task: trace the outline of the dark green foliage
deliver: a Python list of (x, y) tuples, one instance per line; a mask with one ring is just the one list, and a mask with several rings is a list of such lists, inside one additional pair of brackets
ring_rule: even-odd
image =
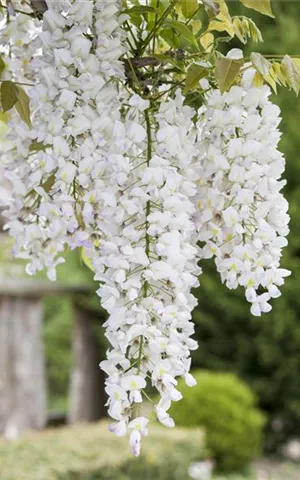
[[(209, 276), (203, 275), (201, 294), (199, 290), (200, 306), (194, 315), (196, 326), (196, 335), (200, 340), (200, 347), (194, 356), (194, 364), (210, 369), (234, 371), (247, 381), (256, 393), (261, 407), (269, 415), (266, 440), (266, 446), (268, 450), (272, 450), (288, 438), (298, 435), (300, 430), (300, 381), (297, 373), (300, 368), (300, 326), (297, 314), (299, 310), (295, 304), (298, 300), (296, 290), (296, 279), (289, 279), (281, 297), (275, 301), (273, 311), (269, 314), (257, 318), (250, 315), (242, 292), (229, 292), (223, 288), (218, 277), (211, 272)], [(300, 269), (294, 273), (299, 278)]]
[(227, 471), (244, 469), (252, 459), (259, 455), (261, 449), (264, 418), (256, 407), (255, 397), (249, 388), (234, 375), (223, 373), (213, 373), (206, 371), (198, 371), (194, 374), (198, 384), (192, 388), (186, 386), (182, 381), (179, 385), (179, 389), (183, 394), (183, 399), (173, 404), (170, 410), (170, 414), (174, 419), (176, 424), (192, 427), (198, 426), (205, 429), (206, 436), (206, 444), (209, 451), (216, 462), (219, 469)]
[(71, 300), (67, 299), (58, 299), (50, 298), (45, 301), (45, 323), (44, 328), (45, 350), (47, 377), (49, 388), (49, 405), (50, 409), (63, 411), (66, 407), (66, 396), (69, 384), (69, 374), (72, 362), (71, 353), (72, 310)]

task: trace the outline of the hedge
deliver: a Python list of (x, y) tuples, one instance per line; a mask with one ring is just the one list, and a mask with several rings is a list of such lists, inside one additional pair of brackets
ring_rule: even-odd
[(263, 427), (265, 422), (263, 415), (256, 407), (255, 397), (250, 388), (235, 375), (226, 373), (218, 373), (201, 370), (193, 372), (198, 384), (192, 388), (188, 387), (180, 380), (178, 387), (183, 395), (183, 399), (173, 404), (170, 410), (170, 414), (174, 419), (176, 424), (186, 427), (192, 427), (199, 426), (205, 430), (207, 447), (219, 470), (228, 471), (242, 470), (248, 466), (251, 461), (260, 455), (261, 451)]
[(154, 480), (186, 480), (188, 468), (191, 462), (198, 460), (205, 455), (203, 435), (200, 430), (187, 431), (178, 427), (174, 430), (153, 426), (151, 430), (151, 435), (144, 439), (142, 456), (138, 459), (132, 457), (128, 444), (127, 439), (116, 437), (107, 430), (107, 421), (98, 424), (86, 425), (49, 430), (38, 433), (28, 433), (19, 440), (12, 443), (0, 439), (0, 480), (7, 480)]

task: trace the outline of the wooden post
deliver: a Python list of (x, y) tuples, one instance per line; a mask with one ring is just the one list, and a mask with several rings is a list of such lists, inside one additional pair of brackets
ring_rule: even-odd
[(25, 280), (17, 280), (11, 279), (0, 285), (0, 433), (11, 439), (17, 438), (25, 429), (41, 429), (46, 425), (47, 417), (46, 392), (46, 385), (42, 331), (43, 310), (42, 305), (43, 297), (47, 295), (67, 295), (88, 293), (91, 289), (86, 286), (73, 286)]
[(11, 439), (17, 438), (27, 428), (42, 429), (46, 423), (46, 387), (43, 348), (41, 332), (42, 320), (42, 298), (32, 297), (0, 296), (0, 433)]
[(101, 359), (101, 348), (94, 331), (95, 327), (97, 314), (80, 305), (74, 304), (74, 311), (73, 346), (73, 368), (71, 377), (70, 394), (70, 398), (69, 423), (84, 422), (92, 422), (102, 418), (105, 414), (105, 408), (104, 375), (98, 366)]

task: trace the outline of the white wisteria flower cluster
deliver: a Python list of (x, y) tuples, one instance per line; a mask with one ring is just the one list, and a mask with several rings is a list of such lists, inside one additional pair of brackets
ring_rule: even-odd
[[(38, 69), (36, 84), (30, 91), (34, 111), (31, 130), (14, 117), (15, 125), (11, 121), (11, 138), (15, 148), (6, 157), (8, 179), (13, 183), (15, 200), (10, 207), (8, 226), (12, 235), (16, 238), (15, 254), (30, 259), (26, 270), (30, 275), (46, 267), (51, 281), (56, 279), (56, 265), (64, 261), (62, 254), (66, 244), (72, 249), (89, 243), (91, 237), (98, 234), (94, 223), (101, 206), (100, 200), (93, 196), (95, 192), (102, 192), (102, 176), (110, 176), (111, 172), (104, 173), (108, 155), (122, 153), (126, 147), (126, 140), (117, 140), (120, 115), (118, 85), (110, 80), (123, 77), (122, 63), (118, 60), (124, 50), (121, 44), (122, 33), (119, 28), (119, 20), (115, 15), (118, 10), (117, 4), (100, 2), (94, 7), (92, 2), (86, 2), (84, 10), (80, 1), (70, 4), (53, 2), (44, 17), (42, 31), (38, 37), (39, 43), (33, 62)], [(95, 28), (97, 42), (93, 43), (88, 37), (91, 28)], [(40, 149), (38, 145), (47, 145), (47, 151)], [(92, 220), (88, 209), (92, 204)], [(17, 141), (13, 140), (17, 131)]]
[[(2, 79), (9, 80), (15, 76), (19, 82), (31, 81), (34, 75), (33, 64), (31, 60), (37, 49), (36, 39), (40, 30), (41, 23), (38, 19), (32, 18), (28, 15), (11, 15), (9, 23), (5, 21), (6, 14), (3, 8), (0, 14), (0, 49), (3, 49), (7, 55), (5, 61), (6, 67), (3, 73)], [(16, 9), (23, 8), (23, 11), (30, 14), (31, 10), (29, 6), (18, 0), (14, 4)]]
[[(153, 409), (159, 422), (171, 428), (175, 423), (168, 412), (172, 401), (179, 401), (182, 396), (177, 388), (178, 378), (183, 377), (187, 385), (192, 386), (196, 383), (190, 372), (191, 350), (198, 348), (193, 336), (192, 312), (197, 303), (191, 289), (199, 286), (202, 259), (214, 257), (223, 282), (231, 289), (243, 285), (253, 314), (258, 315), (271, 309), (269, 300), (280, 295), (279, 287), (290, 272), (280, 268), (281, 249), (287, 244), (288, 222), (287, 203), (282, 195), (284, 163), (283, 155), (278, 151), (280, 111), (269, 99), (270, 92), (267, 87), (253, 88), (248, 75), (240, 86), (234, 86), (226, 94), (212, 89), (199, 113), (187, 106), (180, 89), (175, 92), (161, 84), (157, 104), (128, 88), (122, 58), (130, 56), (125, 47), (124, 15), (119, 16), (119, 1), (76, 1), (48, 2), (48, 8), (29, 46), (31, 61), (35, 83), (31, 88), (32, 128), (20, 123), (15, 113), (11, 116), (9, 137), (14, 147), (3, 156), (6, 177), (10, 187), (10, 197), (2, 200), (6, 204), (7, 228), (15, 240), (14, 255), (28, 260), (27, 273), (32, 274), (45, 268), (51, 281), (56, 279), (56, 266), (63, 262), (65, 249), (83, 248), (93, 267), (99, 286), (97, 293), (109, 315), (104, 327), (111, 347), (100, 366), (107, 374), (108, 411), (113, 420), (111, 430), (121, 437), (130, 431), (130, 442), (134, 455), (139, 455), (142, 436), (147, 435), (149, 418), (142, 411), (143, 399), (149, 400), (147, 387), (154, 387), (160, 396)], [(16, 76), (20, 68), (18, 55), (11, 55), (10, 70)]]
[[(106, 335), (113, 347), (106, 360), (100, 365), (107, 374), (106, 391), (109, 396), (109, 413), (117, 421), (111, 428), (118, 435), (126, 434), (127, 426), (131, 429), (130, 441), (135, 455), (139, 454), (141, 436), (146, 434), (147, 419), (143, 417), (130, 421), (131, 417), (138, 413), (148, 379), (160, 394), (160, 401), (154, 406), (159, 422), (173, 428), (174, 422), (168, 413), (171, 402), (181, 400), (181, 394), (176, 388), (178, 376), (183, 376), (189, 385), (194, 384), (194, 379), (189, 373), (191, 361), (189, 352), (197, 347), (197, 343), (190, 337), (194, 332), (191, 313), (197, 302), (190, 289), (197, 286), (200, 269), (197, 264), (199, 256), (196, 226), (192, 220), (196, 209), (193, 200), (196, 192), (199, 175), (197, 164), (198, 152), (195, 141), (196, 131), (192, 123), (193, 110), (183, 105), (183, 98), (178, 91), (176, 98), (163, 103), (158, 112), (150, 122), (149, 106), (135, 96), (131, 98), (127, 117), (140, 118), (139, 128), (135, 128), (135, 147), (129, 160), (130, 167), (121, 193), (107, 211), (109, 226), (103, 233), (98, 255), (94, 256), (95, 278), (104, 283), (97, 292), (110, 315), (105, 325)], [(146, 111), (143, 121), (138, 109)]]
[(283, 247), (287, 245), (286, 237), (289, 232), (288, 204), (280, 191), (286, 182), (280, 179), (286, 165), (282, 153), (276, 149), (281, 136), (278, 127), (280, 120), (280, 109), (269, 100), (271, 90), (266, 86), (254, 88), (246, 77), (241, 86), (234, 86), (225, 95), (215, 90), (209, 97), (207, 103), (199, 117), (199, 129), (201, 133), (201, 145), (203, 149), (201, 184), (198, 189), (196, 202), (198, 210), (197, 220), (199, 231), (199, 240), (203, 243), (202, 254), (203, 258), (215, 258), (217, 269), (228, 288), (235, 289), (240, 285), (245, 288), (246, 298), (251, 304), (251, 314), (258, 316), (271, 310), (270, 299), (280, 296), (279, 286), (284, 283), (284, 278), (290, 274), (288, 270), (280, 268), (280, 260)]

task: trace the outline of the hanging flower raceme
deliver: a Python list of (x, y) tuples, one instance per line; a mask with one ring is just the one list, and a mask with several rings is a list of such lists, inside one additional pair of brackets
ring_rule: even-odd
[[(106, 200), (100, 197), (107, 154), (121, 154), (127, 143), (120, 137), (118, 125), (120, 121), (118, 86), (115, 79), (123, 79), (123, 68), (119, 59), (124, 51), (119, 23), (117, 2), (86, 2), (74, 1), (50, 5), (43, 19), (43, 31), (39, 34), (40, 50), (33, 61), (39, 72), (36, 85), (29, 90), (32, 101), (32, 130), (22, 124), (16, 127), (18, 138), (14, 141), (16, 118), (11, 123), (11, 136), (15, 149), (6, 156), (9, 171), (8, 176), (14, 187), (14, 201), (7, 214), (9, 231), (16, 239), (15, 254), (30, 260), (26, 271), (31, 274), (46, 267), (49, 278), (55, 279), (55, 266), (63, 261), (61, 254), (67, 245), (72, 249), (89, 243), (91, 238), (97, 239), (96, 219), (98, 211)], [(90, 40), (91, 31), (95, 37)], [(121, 166), (117, 165), (119, 176)]]
[(284, 283), (284, 279), (290, 272), (279, 267), (282, 249), (287, 243), (289, 217), (287, 213), (288, 205), (280, 191), (285, 184), (281, 178), (285, 164), (283, 155), (276, 149), (281, 135), (278, 129), (280, 121), (280, 109), (269, 100), (270, 90), (267, 86), (253, 88), (245, 79), (242, 86), (235, 86), (223, 95), (217, 90), (213, 91), (201, 113), (198, 123), (202, 147), (202, 175), (197, 200), (198, 212), (199, 239), (203, 244), (202, 254), (204, 258), (214, 257), (223, 282), (231, 289), (241, 286), (245, 287), (247, 300), (251, 303), (251, 311), (254, 316), (271, 310), (269, 300), (280, 295), (278, 287)]
[(146, 435), (148, 419), (140, 414), (140, 405), (148, 383), (157, 389), (161, 397), (159, 403), (154, 407), (159, 421), (170, 428), (175, 424), (167, 412), (172, 400), (181, 400), (181, 393), (176, 389), (177, 377), (183, 376), (190, 385), (195, 382), (189, 372), (191, 360), (189, 351), (197, 347), (197, 343), (190, 338), (194, 331), (191, 313), (197, 302), (190, 289), (198, 285), (200, 271), (197, 262), (199, 256), (196, 229), (191, 219), (195, 211), (193, 199), (196, 193), (197, 169), (197, 150), (195, 146), (195, 131), (191, 119), (194, 113), (192, 109), (183, 106), (183, 98), (178, 91), (175, 99), (162, 103), (158, 114), (152, 115), (150, 106), (136, 96), (131, 98), (127, 118), (127, 126), (139, 119), (139, 128), (134, 127), (136, 137), (134, 148), (130, 152), (130, 170), (122, 193), (114, 204), (106, 209), (107, 227), (103, 232), (98, 254), (91, 253), (96, 273), (95, 279), (103, 283), (98, 292), (104, 306), (110, 315), (105, 325), (106, 335), (112, 346), (101, 366), (108, 375), (106, 386), (109, 413), (117, 422), (110, 428), (118, 435), (125, 435), (127, 429), (131, 430), (130, 441), (135, 455), (139, 454), (141, 436)]
[[(199, 268), (196, 230), (191, 218), (195, 210), (192, 200), (196, 192), (196, 165), (195, 130), (191, 121), (194, 111), (184, 106), (180, 92), (175, 99), (162, 104), (158, 113), (154, 115), (148, 102), (136, 95), (126, 96), (115, 80), (124, 76), (119, 58), (123, 52), (118, 20), (112, 17), (117, 11), (116, 5), (100, 3), (83, 13), (76, 2), (61, 9), (50, 9), (44, 15), (43, 30), (39, 36), (42, 55), (36, 55), (34, 62), (40, 69), (37, 85), (31, 89), (34, 128), (30, 130), (23, 125), (18, 133), (19, 142), (15, 151), (6, 157), (10, 162), (10, 179), (14, 185), (14, 200), (7, 214), (10, 233), (16, 238), (15, 254), (30, 260), (26, 270), (30, 275), (46, 266), (50, 280), (55, 278), (56, 265), (64, 260), (59, 255), (67, 245), (71, 248), (84, 247), (91, 258), (96, 272), (95, 278), (101, 282), (99, 293), (103, 305), (110, 314), (106, 327), (106, 334), (113, 347), (102, 366), (108, 374), (109, 413), (117, 422), (112, 428), (119, 435), (131, 429), (130, 442), (135, 454), (139, 453), (141, 435), (146, 435), (148, 418), (136, 417), (149, 376), (162, 397), (155, 409), (159, 420), (167, 426), (175, 424), (167, 412), (172, 400), (180, 400), (181, 394), (176, 390), (177, 376), (184, 376), (188, 384), (195, 382), (190, 375), (190, 350), (196, 348), (196, 342), (190, 338), (194, 330), (190, 314), (197, 302), (189, 290), (198, 284)], [(95, 33), (95, 43), (87, 38), (91, 27)], [(120, 110), (126, 99), (127, 113), (121, 117)]]

